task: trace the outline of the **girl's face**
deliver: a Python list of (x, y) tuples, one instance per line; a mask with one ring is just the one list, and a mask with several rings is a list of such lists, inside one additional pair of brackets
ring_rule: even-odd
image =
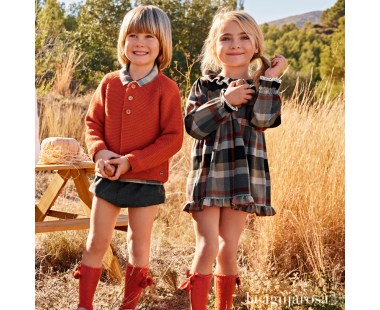
[(125, 54), (132, 64), (139, 66), (148, 66), (153, 65), (155, 61), (159, 54), (160, 45), (158, 40), (154, 34), (146, 33), (128, 33), (125, 44)]
[(250, 39), (248, 35), (247, 35), (236, 21), (227, 21), (222, 32), (217, 39), (216, 46), (216, 55), (221, 62), (223, 67), (234, 67), (249, 66), (251, 60), (254, 54), (258, 52), (258, 50), (254, 43)]

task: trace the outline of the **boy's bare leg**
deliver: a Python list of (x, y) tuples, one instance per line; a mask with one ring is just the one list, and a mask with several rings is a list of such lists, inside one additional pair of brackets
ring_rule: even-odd
[(90, 225), (90, 229), (85, 249), (83, 253), (82, 262), (84, 265), (95, 268), (101, 267), (104, 256), (111, 242), (114, 229), (118, 216), (120, 212), (120, 208), (98, 197), (94, 196), (92, 205)]
[(149, 263), (151, 236), (153, 224), (157, 210), (157, 205), (152, 206), (137, 208), (128, 208), (129, 221), (129, 225), (127, 234), (127, 238), (129, 257), (129, 263), (134, 266), (143, 267), (148, 267)]

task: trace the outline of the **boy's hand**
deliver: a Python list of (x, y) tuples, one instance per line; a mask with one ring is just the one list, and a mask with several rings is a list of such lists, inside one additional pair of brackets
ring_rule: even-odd
[(239, 108), (243, 105), (241, 104), (246, 104), (248, 101), (252, 99), (255, 92), (254, 90), (250, 89), (250, 85), (246, 83), (240, 86), (236, 86), (236, 81), (232, 81), (234, 82), (231, 82), (226, 91), (224, 94), (225, 99), (229, 102), (228, 103), (234, 106), (238, 106)]
[[(109, 178), (109, 176), (105, 173), (104, 169), (105, 165), (105, 161), (109, 160), (112, 157), (119, 158), (123, 156), (108, 150), (101, 150), (96, 153), (94, 158), (96, 163), (95, 167), (95, 171), (99, 173), (105, 178)], [(110, 170), (113, 168), (107, 167), (108, 170)]]
[(285, 57), (281, 55), (277, 55), (276, 53), (275, 58), (274, 57), (271, 61), (271, 65), (272, 67), (267, 69), (265, 72), (265, 77), (271, 78), (275, 78), (286, 68), (287, 64)]
[(105, 164), (108, 165), (113, 164), (118, 165), (116, 169), (115, 175), (113, 177), (109, 177), (107, 178), (111, 180), (115, 180), (119, 179), (120, 176), (131, 169), (131, 166), (126, 156), (121, 156), (121, 157), (114, 159), (112, 159), (105, 161)]

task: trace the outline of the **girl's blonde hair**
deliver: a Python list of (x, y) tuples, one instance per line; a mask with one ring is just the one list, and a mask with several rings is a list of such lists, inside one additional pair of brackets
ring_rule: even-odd
[(220, 34), (221, 34), (227, 21), (236, 21), (247, 35), (248, 35), (253, 44), (257, 47), (258, 51), (252, 58), (250, 64), (250, 69), (252, 69), (254, 62), (259, 59), (261, 60), (261, 65), (259, 69), (252, 74), (252, 79), (257, 89), (259, 86), (260, 80), (260, 76), (265, 74), (266, 69), (270, 68), (271, 64), (267, 58), (262, 55), (265, 49), (264, 42), (264, 38), (260, 28), (254, 19), (247, 13), (241, 10), (235, 11), (231, 11), (227, 8), (221, 8), (214, 17), (210, 31), (202, 49), (201, 59), (201, 69), (203, 73), (208, 69), (219, 72), (222, 67), (221, 63), (216, 54), (216, 43)]
[(159, 70), (165, 69), (170, 63), (172, 55), (172, 47), (171, 26), (170, 21), (166, 13), (156, 6), (149, 5), (135, 8), (127, 13), (122, 23), (119, 35), (118, 44), (118, 60), (122, 65), (126, 65), (130, 63), (129, 59), (125, 56), (125, 43), (127, 35), (133, 32), (136, 33), (150, 33), (156, 36), (160, 45), (160, 50), (156, 62)]

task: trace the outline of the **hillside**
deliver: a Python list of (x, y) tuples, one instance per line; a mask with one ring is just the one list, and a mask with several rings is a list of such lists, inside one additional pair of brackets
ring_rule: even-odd
[(266, 23), (270, 26), (275, 23), (277, 27), (279, 27), (283, 24), (288, 24), (292, 22), (299, 28), (301, 28), (306, 21), (310, 21), (312, 23), (320, 23), (319, 19), (323, 11), (311, 11), (313, 12), (303, 13), (305, 14), (296, 15), (273, 21)]

